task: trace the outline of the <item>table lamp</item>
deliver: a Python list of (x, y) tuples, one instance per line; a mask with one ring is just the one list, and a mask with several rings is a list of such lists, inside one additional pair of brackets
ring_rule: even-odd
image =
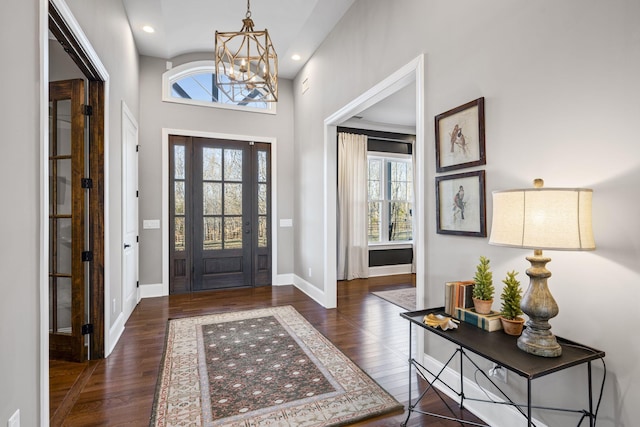
[(537, 178), (534, 182), (534, 188), (499, 191), (493, 191), (493, 213), (492, 226), (489, 244), (503, 246), (534, 249), (534, 255), (526, 258), (532, 265), (525, 273), (530, 277), (529, 286), (521, 301), (521, 309), (529, 317), (522, 335), (518, 338), (517, 346), (525, 352), (544, 357), (559, 357), (563, 350), (550, 330), (549, 320), (559, 313), (558, 305), (549, 291), (547, 280), (552, 274), (545, 267), (551, 258), (543, 256), (542, 250), (594, 250), (595, 244), (592, 229), (591, 209), (592, 205), (592, 190), (579, 188), (543, 188), (543, 180)]

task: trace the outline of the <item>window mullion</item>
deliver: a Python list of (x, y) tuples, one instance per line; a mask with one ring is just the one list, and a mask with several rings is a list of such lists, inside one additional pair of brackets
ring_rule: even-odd
[(384, 159), (383, 172), (383, 181), (384, 185), (383, 200), (383, 211), (381, 223), (381, 227), (383, 228), (381, 236), (383, 236), (382, 241), (386, 243), (389, 242), (389, 236), (390, 216), (389, 207), (391, 194), (390, 166), (391, 168), (390, 162), (386, 159)]

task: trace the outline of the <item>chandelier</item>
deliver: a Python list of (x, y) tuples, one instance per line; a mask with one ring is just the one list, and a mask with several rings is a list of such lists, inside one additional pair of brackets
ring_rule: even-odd
[(276, 102), (278, 97), (277, 66), (277, 55), (273, 46), (267, 30), (255, 31), (250, 9), (250, 0), (247, 0), (247, 9), (242, 28), (239, 32), (222, 32), (216, 31), (215, 48), (216, 86), (233, 102), (240, 103), (263, 102)]

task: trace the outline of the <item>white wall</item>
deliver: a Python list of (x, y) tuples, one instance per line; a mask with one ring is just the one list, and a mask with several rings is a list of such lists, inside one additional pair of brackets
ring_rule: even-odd
[[(529, 187), (534, 178), (543, 177), (548, 186), (581, 186), (594, 188), (594, 227), (597, 249), (594, 253), (545, 252), (552, 257), (550, 287), (560, 307), (560, 315), (551, 321), (554, 333), (606, 351), (608, 375), (598, 426), (632, 425), (640, 412), (640, 342), (633, 338), (634, 310), (640, 295), (640, 248), (634, 241), (640, 233), (640, 203), (634, 197), (640, 177), (640, 146), (634, 126), (640, 116), (640, 31), (635, 20), (640, 14), (640, 3), (633, 0), (616, 0), (604, 3), (592, 0), (542, 1), (537, 2), (492, 0), (447, 2), (439, 0), (359, 0), (294, 80), (296, 136), (295, 152), (296, 186), (295, 273), (323, 290), (322, 255), (318, 247), (307, 243), (323, 241), (323, 191), (322, 168), (324, 119), (419, 54), (425, 52), (426, 193), (425, 236), (427, 242), (425, 306), (442, 305), (444, 281), (471, 278), (480, 254), (491, 258), (499, 296), (505, 271), (517, 269), (526, 287), (527, 251), (488, 246), (488, 239), (440, 235), (436, 233), (435, 199), (434, 116), (478, 97), (485, 96), (487, 159), (486, 169), (488, 227), (491, 220), (491, 190)], [(534, 397), (544, 404), (575, 403), (576, 395), (585, 396), (584, 370), (577, 369), (534, 383)], [(575, 420), (546, 414), (538, 416), (550, 426), (575, 425)], [(441, 345), (433, 354), (441, 360), (450, 349)], [(301, 95), (302, 80), (309, 78), (310, 90)], [(522, 394), (523, 384), (509, 383), (514, 392)], [(602, 368), (594, 364), (596, 380), (601, 378)], [(601, 316), (612, 316), (613, 320), (604, 323)], [(315, 275), (306, 277), (310, 266)]]
[(0, 380), (0, 425), (4, 425), (15, 410), (20, 409), (22, 425), (37, 425), (39, 418), (39, 375), (40, 363), (39, 338), (40, 334), (39, 321), (39, 259), (40, 165), (39, 106), (40, 102), (39, 39), (39, 2), (33, 0), (20, 3), (20, 8), (9, 2), (1, 2), (0, 7), (0, 49), (3, 59), (0, 75), (0, 91), (6, 99), (0, 110), (0, 124), (3, 154), (0, 158), (1, 199), (4, 207), (0, 216), (0, 234), (4, 243), (0, 246)]
[[(140, 149), (139, 158), (140, 220), (162, 218), (162, 128), (216, 133), (276, 138), (277, 171), (273, 170), (276, 180), (278, 218), (271, 218), (276, 226), (281, 218), (293, 218), (293, 99), (290, 80), (279, 80), (279, 100), (276, 114), (257, 113), (173, 103), (162, 101), (162, 75), (166, 70), (166, 60), (143, 56), (141, 60), (140, 83), (141, 112), (140, 117)], [(144, 229), (140, 225), (140, 282), (142, 289), (147, 285), (156, 285), (162, 283), (162, 229)], [(277, 226), (277, 271), (280, 275), (293, 273), (293, 230), (289, 227), (282, 228)], [(198, 54), (190, 54), (171, 59), (174, 67), (192, 61), (212, 59), (212, 52)]]

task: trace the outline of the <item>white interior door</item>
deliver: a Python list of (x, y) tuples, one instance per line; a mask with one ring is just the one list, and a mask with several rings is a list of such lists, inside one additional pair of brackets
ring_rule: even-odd
[(138, 126), (137, 122), (123, 101), (122, 106), (122, 172), (123, 176), (122, 201), (122, 221), (123, 239), (122, 272), (123, 276), (122, 285), (122, 310), (126, 321), (139, 301), (138, 274), (138, 190)]

